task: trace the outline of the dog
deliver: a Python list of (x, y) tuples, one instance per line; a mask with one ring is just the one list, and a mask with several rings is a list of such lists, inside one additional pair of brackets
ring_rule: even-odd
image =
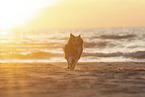
[(77, 36), (75, 36), (71, 33), (70, 32), (70, 37), (67, 44), (63, 47), (64, 52), (65, 56), (65, 58), (67, 61), (68, 65), (68, 69), (74, 70), (75, 67), (82, 54), (83, 50), (83, 38), (82, 40), (81, 35)]

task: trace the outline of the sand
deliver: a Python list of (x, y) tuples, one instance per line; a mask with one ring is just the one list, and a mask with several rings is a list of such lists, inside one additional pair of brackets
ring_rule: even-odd
[(97, 63), (79, 63), (75, 70), (71, 71), (66, 69), (66, 63), (1, 63), (0, 66), (0, 97), (145, 97), (145, 63), (122, 62), (110, 62), (102, 63), (104, 62), (99, 62)]

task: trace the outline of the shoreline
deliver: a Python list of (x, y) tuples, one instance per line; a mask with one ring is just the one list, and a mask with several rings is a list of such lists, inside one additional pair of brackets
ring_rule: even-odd
[(67, 67), (66, 62), (49, 62), (45, 63), (0, 63), (0, 95), (3, 97), (55, 97), (59, 97), (57, 96), (64, 97), (109, 97), (144, 97), (145, 95), (145, 62), (79, 62), (75, 70), (67, 70), (66, 67)]

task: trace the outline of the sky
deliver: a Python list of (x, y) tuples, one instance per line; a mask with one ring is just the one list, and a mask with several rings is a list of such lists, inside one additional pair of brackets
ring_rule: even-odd
[[(0, 7), (0, 12), (3, 13), (8, 13), (1, 16), (0, 17), (0, 21), (2, 21), (2, 23), (0, 23), (0, 27), (4, 29), (11, 28), (35, 29), (50, 28), (87, 28), (108, 27), (141, 27), (145, 26), (145, 0), (1, 0), (0, 2), (0, 6), (4, 4), (4, 7)], [(5, 4), (1, 3), (5, 1), (6, 1)], [(10, 2), (8, 6), (8, 1), (12, 1)], [(8, 17), (8, 19), (6, 18), (4, 17)], [(14, 8), (12, 7), (15, 6)]]

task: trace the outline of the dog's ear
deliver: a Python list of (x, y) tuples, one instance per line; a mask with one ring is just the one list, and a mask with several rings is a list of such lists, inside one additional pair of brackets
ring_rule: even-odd
[(80, 33), (78, 37), (81, 37), (81, 35)]
[(74, 37), (75, 36), (71, 33), (70, 32), (70, 37)]

